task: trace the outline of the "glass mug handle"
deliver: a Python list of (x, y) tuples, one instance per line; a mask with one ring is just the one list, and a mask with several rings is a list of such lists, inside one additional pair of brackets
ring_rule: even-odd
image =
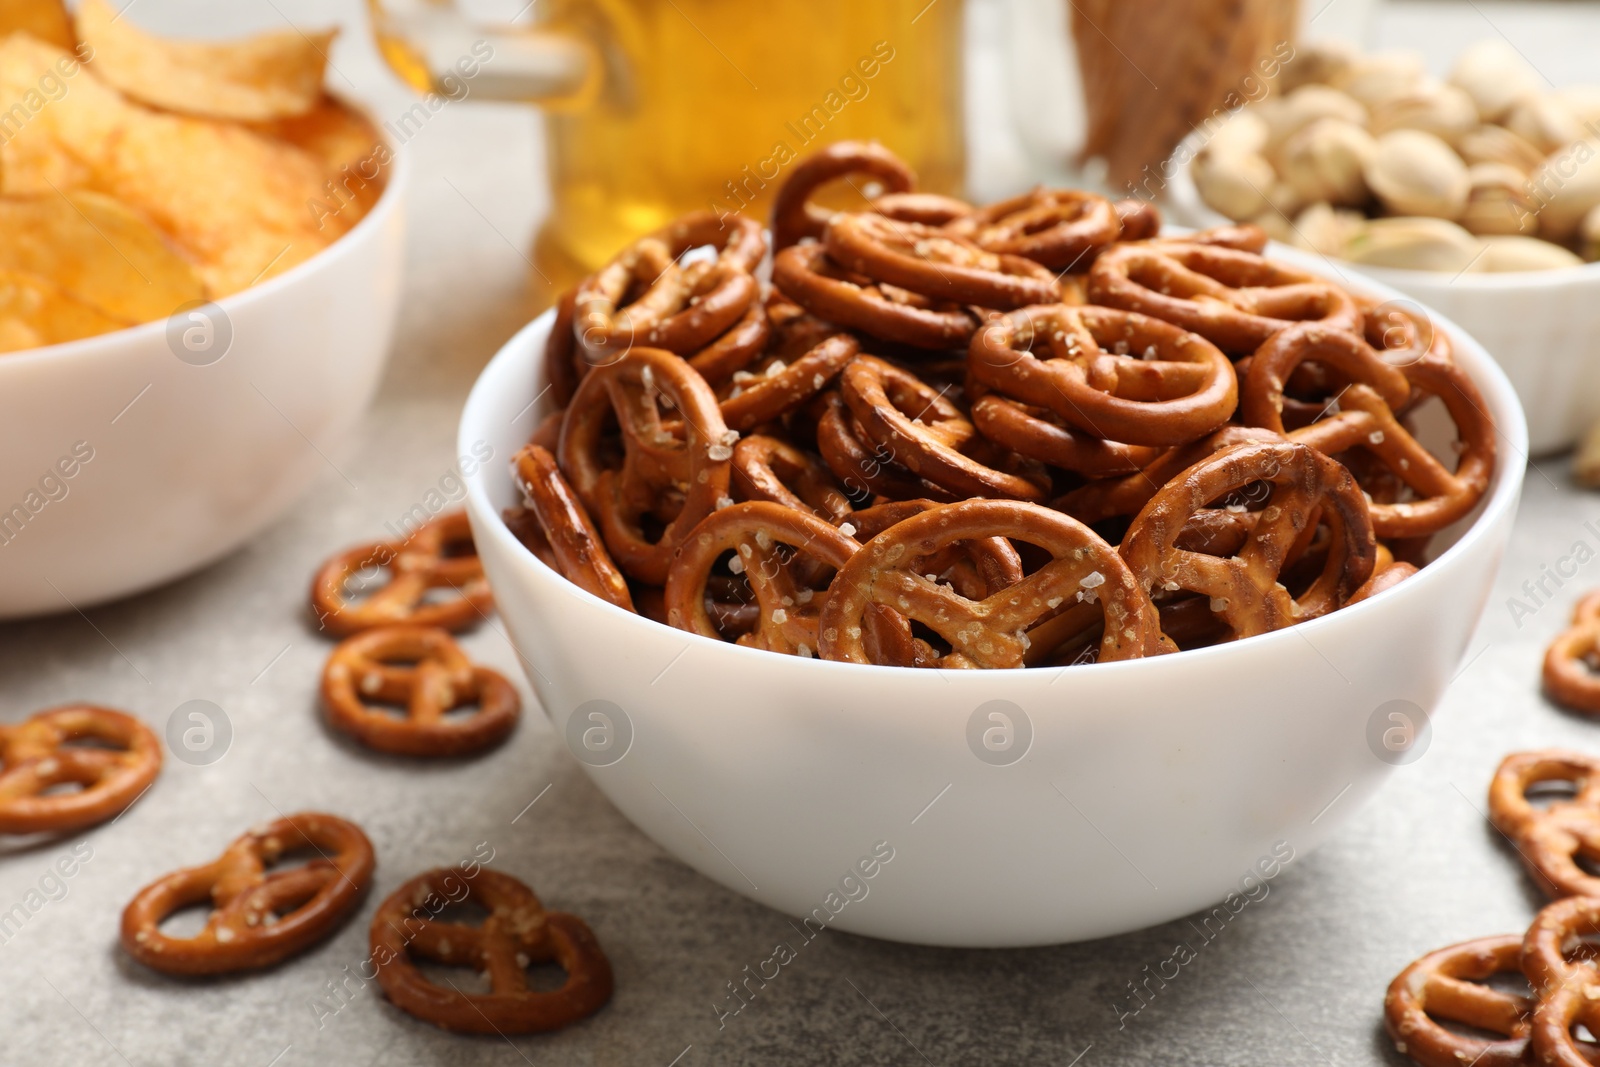
[(598, 81), (602, 64), (593, 46), (571, 35), (511, 22), (480, 22), (458, 8), (454, 0), (366, 0), (374, 35), (382, 56), (394, 72), (419, 92), (430, 92), (457, 99), (470, 95), (492, 100), (535, 102), (551, 106), (576, 106), (590, 97)]

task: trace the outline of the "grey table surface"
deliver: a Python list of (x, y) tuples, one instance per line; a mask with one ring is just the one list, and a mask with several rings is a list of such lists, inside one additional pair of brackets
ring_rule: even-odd
[[(793, 934), (787, 919), (699, 877), (637, 832), (592, 787), (532, 701), (519, 732), (484, 759), (433, 765), (379, 758), (329, 735), (316, 713), (316, 682), (328, 648), (302, 613), (307, 575), (333, 548), (370, 539), (438, 482), (452, 464), (456, 412), (479, 367), (526, 318), (539, 293), (524, 258), (545, 203), (535, 120), (516, 107), (451, 105), (417, 137), (405, 306), (396, 351), (381, 395), (358, 439), (289, 515), (231, 558), (154, 593), (89, 611), (0, 627), (0, 716), (7, 720), (71, 699), (131, 708), (160, 730), (180, 703), (203, 698), (224, 709), (234, 735), (223, 758), (202, 767), (171, 758), (156, 786), (116, 823), (68, 840), (0, 842), (0, 913), (21, 901), (50, 898), (0, 945), (0, 1064), (238, 1065), (357, 1064), (1155, 1064), (1344, 1064), (1400, 1062), (1379, 1031), (1380, 997), (1390, 977), (1420, 952), (1472, 936), (1523, 930), (1540, 900), (1482, 814), (1487, 777), (1506, 751), (1552, 744), (1600, 750), (1600, 725), (1558, 712), (1537, 695), (1539, 658), (1580, 590), (1600, 584), (1600, 565), (1587, 563), (1542, 610), (1518, 622), (1506, 602), (1600, 520), (1600, 498), (1570, 489), (1563, 459), (1531, 465), (1513, 542), (1464, 668), (1437, 713), (1431, 746), (1317, 852), (1298, 859), (1216, 939), (1202, 944), (1185, 921), (1098, 942), (1024, 951), (941, 951), (827, 932), (736, 1016), (717, 1021), (727, 982)], [(617, 972), (616, 998), (600, 1015), (561, 1034), (512, 1040), (454, 1037), (402, 1015), (356, 976), (374, 903), (412, 873), (470, 856), (486, 842), (497, 866), (531, 881), (549, 904), (587, 917)], [(170, 980), (134, 965), (115, 947), (119, 913), (133, 891), (160, 873), (209, 858), (241, 830), (285, 811), (339, 811), (365, 826), (381, 856), (375, 893), (356, 920), (314, 951), (267, 973), (207, 983)], [(1373, 27), (1376, 43), (1416, 43), (1440, 65), (1468, 40), (1503, 33), (1559, 85), (1591, 75), (1600, 11), (1591, 5), (1435, 2), (1380, 7)], [(356, 23), (355, 0), (211, 4), (203, 0), (144, 0), (139, 17), (152, 24), (226, 31), (293, 18), (309, 25), (334, 14)], [(358, 30), (341, 43), (335, 77), (379, 108), (403, 109), (406, 94), (384, 76)], [(1127, 991), (1186, 939), (1197, 956), (1132, 1015)], [(497, 623), (465, 640), (472, 655), (519, 680), (516, 658)], [(73, 848), (90, 857), (63, 883), (48, 873)]]

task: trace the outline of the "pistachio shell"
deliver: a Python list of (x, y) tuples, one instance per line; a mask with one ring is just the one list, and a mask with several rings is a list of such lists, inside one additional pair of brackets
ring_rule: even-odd
[(1466, 166), (1449, 146), (1432, 134), (1417, 130), (1397, 130), (1378, 137), (1376, 151), (1365, 170), (1366, 182), (1389, 212), (1396, 215), (1418, 215), (1449, 219), (1458, 218), (1465, 208), (1470, 187)]
[(1490, 38), (1472, 45), (1460, 55), (1447, 80), (1463, 89), (1473, 98), (1480, 116), (1484, 121), (1493, 121), (1504, 115), (1517, 100), (1542, 89), (1542, 81), (1537, 73), (1511, 45), (1498, 38)]
[(1581, 141), (1552, 156), (1531, 178), (1531, 193), (1542, 205), (1539, 214), (1540, 236), (1565, 244), (1575, 236), (1584, 217), (1600, 203), (1600, 141)]
[(1482, 163), (1469, 166), (1468, 173), (1471, 186), (1467, 206), (1459, 222), (1469, 231), (1477, 235), (1512, 234), (1532, 235), (1538, 228), (1538, 205), (1528, 190), (1526, 176), (1515, 167), (1501, 163)]
[(1369, 126), (1370, 132), (1376, 136), (1398, 129), (1416, 129), (1431, 133), (1451, 143), (1478, 125), (1478, 115), (1471, 97), (1458, 87), (1435, 82), (1426, 82), (1412, 90), (1374, 106)]
[(1526, 174), (1531, 174), (1543, 164), (1545, 155), (1518, 135), (1500, 126), (1485, 123), (1464, 134), (1455, 143), (1458, 151), (1467, 164), (1490, 163), (1504, 163), (1514, 167)]
[(1325, 255), (1338, 256), (1353, 236), (1367, 224), (1361, 213), (1344, 209), (1337, 209), (1324, 202), (1313, 204), (1300, 213), (1294, 224), (1293, 244), (1298, 247)]
[(1205, 145), (1207, 151), (1219, 154), (1260, 154), (1267, 144), (1269, 133), (1268, 122), (1253, 108), (1244, 108), (1233, 113), (1214, 129)]
[(1475, 268), (1487, 272), (1508, 272), (1557, 269), (1582, 265), (1582, 260), (1568, 249), (1536, 237), (1500, 235), (1483, 238), (1484, 251)]
[(1435, 218), (1390, 218), (1369, 221), (1350, 237), (1341, 252), (1342, 258), (1361, 264), (1409, 269), (1456, 272), (1464, 271), (1473, 265), (1481, 250), (1479, 240), (1454, 223)]
[(1267, 113), (1266, 117), (1270, 128), (1269, 155), (1301, 129), (1312, 122), (1324, 118), (1338, 118), (1364, 127), (1368, 117), (1366, 108), (1347, 94), (1325, 85), (1309, 84), (1296, 89), (1282, 99), (1280, 107)]
[(1249, 221), (1263, 229), (1271, 240), (1286, 244), (1295, 243), (1295, 229), (1286, 215), (1276, 209), (1269, 209), (1260, 215)]
[(1294, 58), (1283, 65), (1279, 80), (1279, 89), (1285, 93), (1305, 84), (1332, 84), (1358, 59), (1358, 52), (1352, 44), (1336, 39), (1325, 39), (1295, 44)]
[(1579, 230), (1580, 246), (1583, 258), (1591, 262), (1600, 261), (1600, 206), (1596, 206), (1585, 216)]
[(1236, 221), (1253, 218), (1269, 208), (1268, 193), (1277, 179), (1271, 164), (1261, 156), (1247, 153), (1219, 154), (1208, 151), (1200, 154), (1194, 163), (1193, 178), (1203, 200), (1215, 210)]
[(1577, 141), (1583, 136), (1583, 128), (1572, 109), (1561, 99), (1553, 94), (1533, 93), (1518, 100), (1505, 115), (1503, 122), (1507, 129), (1523, 138), (1541, 153), (1548, 154)]
[(1568, 87), (1558, 90), (1556, 94), (1573, 113), (1580, 123), (1589, 129), (1600, 132), (1600, 86), (1590, 85), (1581, 85)]
[(1363, 172), (1376, 150), (1376, 143), (1370, 134), (1354, 123), (1335, 118), (1323, 118), (1310, 123), (1288, 140), (1281, 153), (1280, 171), (1285, 181), (1300, 195), (1303, 202), (1327, 201), (1339, 205), (1358, 205), (1368, 200), (1368, 191)]
[(1336, 77), (1331, 84), (1347, 93), (1369, 109), (1415, 89), (1426, 78), (1425, 65), (1421, 56), (1412, 52), (1386, 52), (1360, 57)]

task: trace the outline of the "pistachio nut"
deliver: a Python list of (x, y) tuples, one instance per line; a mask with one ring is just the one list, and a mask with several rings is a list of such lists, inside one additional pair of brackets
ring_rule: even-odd
[(1412, 91), (1426, 79), (1425, 65), (1421, 56), (1412, 51), (1378, 53), (1360, 57), (1338, 75), (1331, 84), (1347, 93), (1370, 109)]
[(1527, 177), (1515, 167), (1501, 163), (1480, 163), (1468, 167), (1468, 174), (1471, 185), (1467, 206), (1460, 220), (1465, 229), (1477, 235), (1512, 234), (1532, 235), (1538, 230), (1538, 204), (1529, 190)]
[(1197, 157), (1193, 166), (1192, 176), (1200, 196), (1210, 207), (1231, 219), (1238, 221), (1250, 219), (1269, 209), (1268, 192), (1277, 180), (1275, 170), (1262, 156), (1250, 153), (1220, 154), (1205, 150)]
[(1372, 110), (1369, 130), (1376, 136), (1398, 129), (1416, 129), (1431, 133), (1450, 143), (1477, 126), (1479, 121), (1475, 104), (1465, 91), (1456, 86), (1427, 81), (1410, 91), (1377, 104)]
[(1412, 217), (1379, 219), (1366, 222), (1347, 240), (1341, 252), (1341, 257), (1357, 264), (1419, 270), (1461, 272), (1473, 266), (1481, 251), (1479, 240), (1456, 224), (1442, 219)]
[(1280, 154), (1280, 172), (1284, 180), (1300, 195), (1302, 202), (1327, 201), (1336, 205), (1360, 205), (1369, 198), (1364, 172), (1376, 150), (1376, 141), (1362, 127), (1339, 118), (1321, 118), (1305, 126), (1286, 142)]
[(1263, 229), (1271, 240), (1286, 244), (1294, 244), (1296, 237), (1294, 227), (1287, 216), (1274, 209), (1269, 209), (1260, 215), (1249, 221)]
[(1269, 110), (1264, 114), (1270, 129), (1268, 149), (1269, 156), (1306, 125), (1323, 118), (1338, 118), (1364, 127), (1368, 117), (1366, 108), (1347, 94), (1325, 85), (1308, 84), (1296, 89), (1282, 98), (1278, 108)]
[(1252, 107), (1235, 111), (1212, 131), (1204, 148), (1209, 152), (1220, 154), (1260, 154), (1268, 142), (1269, 130), (1267, 121)]
[(1600, 203), (1600, 141), (1580, 141), (1552, 155), (1530, 178), (1530, 193), (1539, 204), (1540, 236), (1559, 243), (1567, 243), (1575, 237), (1585, 216)]
[(1562, 99), (1553, 94), (1536, 92), (1520, 99), (1511, 107), (1502, 120), (1505, 128), (1521, 137), (1543, 154), (1547, 155), (1582, 138), (1583, 128), (1572, 108)]
[(1449, 82), (1466, 91), (1474, 100), (1480, 117), (1486, 122), (1498, 120), (1521, 98), (1542, 89), (1540, 76), (1511, 45), (1501, 39), (1491, 38), (1476, 43), (1461, 53), (1448, 78)]
[(1556, 94), (1567, 106), (1579, 121), (1591, 135), (1600, 135), (1600, 86), (1592, 85), (1582, 85), (1559, 89)]
[(1329, 256), (1338, 256), (1349, 241), (1366, 223), (1365, 217), (1356, 211), (1335, 208), (1325, 202), (1313, 204), (1301, 212), (1294, 222), (1292, 243), (1298, 247)]
[(1435, 135), (1418, 130), (1405, 129), (1390, 132), (1377, 139), (1375, 152), (1365, 170), (1367, 184), (1389, 212), (1395, 215), (1419, 215), (1447, 219), (1459, 218), (1465, 208), (1470, 188), (1466, 165), (1447, 144)]
[(1483, 238), (1483, 254), (1475, 265), (1476, 270), (1487, 272), (1512, 272), (1557, 269), (1582, 265), (1583, 260), (1568, 249), (1556, 244), (1534, 237), (1515, 235), (1496, 235)]
[(1354, 45), (1334, 38), (1304, 42), (1296, 42), (1294, 58), (1283, 64), (1279, 78), (1279, 89), (1286, 93), (1306, 84), (1331, 84), (1358, 59), (1358, 53)]
[(1497, 125), (1483, 124), (1460, 136), (1455, 143), (1458, 152), (1468, 164), (1491, 163), (1502, 163), (1512, 166), (1526, 174), (1531, 174), (1543, 164), (1545, 157), (1541, 152), (1519, 135)]

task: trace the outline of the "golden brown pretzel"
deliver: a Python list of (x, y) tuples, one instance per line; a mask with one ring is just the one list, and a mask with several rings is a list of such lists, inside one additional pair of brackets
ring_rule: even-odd
[[(493, 607), (492, 596), (472, 542), (472, 534), (465, 512), (448, 513), (418, 527), (406, 540), (357, 546), (333, 557), (320, 568), (313, 580), (309, 600), (322, 628), (336, 636), (347, 636), (373, 627), (404, 623), (442, 627), (458, 632), (479, 623)], [(356, 603), (347, 594), (347, 582), (373, 568), (387, 576), (387, 582)], [(458, 595), (445, 600), (428, 600), (429, 591), (449, 589)]]
[(734, 495), (744, 500), (766, 500), (801, 511), (808, 511), (837, 524), (849, 516), (853, 509), (848, 497), (836, 485), (830, 471), (820, 460), (783, 441), (765, 435), (749, 435), (740, 440), (734, 449), (732, 462)]
[[(1086, 600), (1100, 602), (1105, 627), (1099, 653), (1102, 661), (1146, 656), (1158, 626), (1153, 606), (1115, 550), (1081, 523), (1041, 506), (1017, 501), (969, 500), (915, 514), (873, 538), (845, 564), (834, 580), (821, 614), (821, 648), (824, 658), (860, 663), (873, 662), (865, 642), (864, 615), (871, 605), (887, 607), (934, 631), (951, 646), (942, 666), (1022, 667), (1030, 641), (1028, 632), (1063, 609)], [(957, 542), (970, 541), (998, 536), (1035, 545), (1050, 554), (1052, 560), (1020, 582), (975, 602), (917, 572), (916, 564), (925, 557)]]
[[(637, 345), (686, 354), (701, 350), (734, 326), (759, 296), (759, 287), (751, 272), (765, 255), (765, 240), (756, 221), (734, 215), (729, 220), (712, 212), (694, 212), (637, 241), (578, 287), (574, 297), (573, 323), (578, 342), (589, 363), (606, 362), (620, 357)], [(718, 247), (717, 261), (684, 267), (676, 261), (687, 250), (706, 245)]]
[[(1431, 952), (1408, 965), (1391, 983), (1384, 1000), (1385, 1028), (1400, 1052), (1424, 1067), (1517, 1067), (1528, 1063), (1530, 1020), (1533, 1002), (1529, 997), (1503, 992), (1484, 983), (1495, 975), (1520, 972), (1522, 939), (1514, 934), (1476, 939)], [(1442, 1022), (1500, 1036), (1497, 1041), (1466, 1033)]]
[(760, 610), (755, 630), (738, 638), (741, 645), (810, 657), (817, 647), (817, 615), (822, 597), (794, 571), (800, 555), (837, 571), (860, 546), (831, 523), (810, 513), (767, 501), (752, 501), (721, 509), (699, 524), (676, 553), (666, 585), (665, 598), (669, 625), (720, 640), (720, 633), (708, 613), (706, 588), (713, 566), (725, 553), (734, 552), (733, 571), (746, 577)]
[(820, 237), (833, 212), (811, 202), (812, 195), (828, 182), (854, 175), (864, 175), (881, 184), (889, 194), (915, 191), (917, 176), (904, 162), (877, 142), (841, 141), (828, 146), (795, 165), (775, 196), (772, 209), (773, 250), (779, 253), (807, 237)]
[(634, 607), (625, 578), (612, 561), (584, 506), (561, 473), (554, 457), (548, 450), (537, 445), (530, 445), (518, 452), (513, 461), (514, 478), (549, 546), (558, 571), (571, 582), (606, 601), (631, 611)]
[(772, 327), (766, 305), (762, 300), (753, 300), (742, 318), (723, 334), (707, 345), (687, 357), (689, 364), (712, 385), (720, 383), (758, 358), (772, 337)]
[(839, 212), (832, 217), (824, 231), (823, 244), (832, 260), (847, 270), (937, 300), (988, 308), (1008, 309), (1059, 300), (1061, 293), (1053, 271), (1026, 257), (989, 251), (942, 228), (894, 220), (877, 214)]
[(1242, 373), (1239, 418), (1245, 425), (1266, 427), (1281, 433), (1289, 432), (1284, 419), (1285, 388), (1294, 373), (1309, 362), (1337, 373), (1341, 385), (1361, 384), (1370, 387), (1389, 407), (1400, 411), (1410, 400), (1411, 386), (1403, 373), (1383, 359), (1354, 331), (1325, 328), (1321, 323), (1297, 323), (1275, 333), (1254, 352)]
[(913, 222), (933, 226), (944, 226), (970, 214), (975, 210), (971, 204), (953, 197), (930, 193), (906, 192), (902, 193), (889, 193), (873, 198), (866, 209), (899, 222)]
[(1392, 561), (1380, 566), (1376, 565), (1370, 578), (1351, 595), (1345, 603), (1346, 606), (1368, 599), (1400, 584), (1418, 572), (1418, 568), (1410, 563)]
[(1220, 350), (1200, 336), (1145, 315), (1098, 307), (1054, 305), (1024, 308), (990, 322), (973, 337), (968, 364), (974, 377), (1009, 397), (1050, 409), (1073, 426), (1103, 439), (1134, 445), (1167, 446), (1188, 443), (1222, 426), (1234, 412), (1238, 397), (1234, 368)]
[(1584, 596), (1575, 606), (1571, 627), (1558, 636), (1548, 647), (1543, 663), (1543, 688), (1549, 698), (1569, 709), (1593, 714), (1600, 713), (1600, 637), (1600, 591), (1594, 591)]
[[(15, 725), (0, 725), (0, 834), (66, 833), (98, 824), (119, 815), (143, 795), (159, 773), (163, 758), (159, 739), (143, 722), (125, 713), (94, 705), (72, 704), (42, 711)], [(81, 786), (76, 792), (51, 793), (53, 787), (69, 784)], [(77, 746), (78, 741), (91, 741), (102, 747)]]
[(1572, 797), (1555, 801), (1552, 806), (1572, 806), (1600, 812), (1600, 758), (1571, 750), (1546, 749), (1511, 753), (1502, 760), (1491, 782), (1488, 797), (1490, 821), (1503, 833), (1513, 837), (1544, 815), (1547, 809), (1536, 808), (1527, 800), (1530, 788), (1545, 783), (1557, 782), (1572, 785)]
[[(917, 564), (918, 572), (952, 588), (970, 600), (981, 600), (1022, 580), (1026, 575), (1018, 550), (1004, 537), (996, 536), (968, 541), (958, 541), (939, 551), (922, 556)], [(854, 512), (841, 528), (862, 543), (866, 543), (909, 517), (943, 506), (940, 502), (926, 498), (883, 502)]]
[(919, 477), (897, 461), (894, 448), (870, 440), (838, 392), (830, 392), (824, 396), (822, 413), (817, 423), (817, 445), (823, 460), (848, 493), (859, 498), (877, 495), (893, 500), (929, 498), (949, 503), (954, 495), (924, 478)]
[[(430, 870), (404, 883), (378, 907), (370, 931), (370, 947), (378, 981), (391, 1002), (407, 1013), (454, 1032), (505, 1036), (558, 1030), (597, 1012), (610, 998), (614, 987), (611, 967), (592, 932), (576, 914), (548, 912), (530, 888), (510, 876), (476, 865)], [(417, 968), (414, 957), (487, 975), (490, 992), (468, 993), (434, 984)], [(558, 990), (536, 991), (529, 988), (526, 971), (530, 964), (554, 962), (566, 972), (566, 981)], [(489, 913), (480, 926), (435, 919), (448, 905), (471, 900)]]
[(1118, 240), (1128, 242), (1152, 239), (1159, 235), (1162, 223), (1161, 211), (1150, 201), (1135, 198), (1117, 200), (1113, 205), (1119, 224)]
[(1284, 437), (1270, 430), (1230, 425), (1188, 445), (1164, 451), (1141, 470), (1126, 476), (1095, 481), (1070, 491), (1054, 502), (1054, 506), (1086, 523), (1094, 524), (1115, 516), (1135, 516), (1160, 489), (1194, 464), (1211, 455), (1243, 443), (1281, 441)]
[(543, 367), (553, 402), (563, 408), (570, 400), (589, 365), (579, 353), (573, 327), (576, 293), (575, 288), (561, 295), (555, 305), (555, 313), (545, 345)]
[[(691, 529), (728, 496), (730, 460), (738, 435), (725, 426), (715, 395), (704, 381), (684, 360), (666, 351), (645, 348), (596, 369), (585, 378), (564, 418), (558, 455), (560, 466), (576, 493), (599, 523), (607, 546), (617, 564), (631, 577), (653, 584), (664, 584), (673, 553)], [(613, 418), (620, 425), (624, 457), (620, 469), (607, 466), (602, 455), (602, 441)], [(646, 532), (641, 522), (653, 514), (663, 524), (659, 537)], [(669, 402), (676, 419), (664, 418), (661, 403)]]
[[(1291, 442), (1242, 444), (1205, 458), (1162, 487), (1141, 510), (1123, 541), (1122, 552), (1144, 589), (1187, 590), (1209, 597), (1213, 611), (1240, 637), (1254, 636), (1332, 612), (1369, 577), (1375, 560), (1375, 543), (1365, 501), (1348, 470), (1315, 450)], [(1183, 549), (1176, 542), (1193, 515), (1210, 504), (1260, 481), (1272, 486), (1246, 543), (1233, 557), (1221, 558)], [(1297, 540), (1313, 522), (1314, 509), (1329, 528), (1332, 538), (1321, 573), (1305, 592), (1296, 597), (1281, 585), (1280, 574)]]
[[(170, 873), (141, 890), (122, 913), (120, 941), (130, 956), (153, 969), (172, 975), (211, 975), (268, 967), (300, 953), (331, 935), (355, 911), (370, 883), (375, 864), (371, 843), (356, 824), (328, 814), (302, 812), (253, 829), (230, 844), (220, 857), (211, 863)], [(212, 909), (201, 932), (189, 938), (170, 937), (159, 930), (162, 921), (184, 907), (208, 902)], [(306, 849), (314, 850), (318, 855), (300, 867), (268, 871), (285, 854)]]
[[(1118, 239), (1124, 239), (1122, 216), (1112, 202), (1099, 195), (1082, 191), (1040, 188), (978, 209), (947, 226), (950, 233), (967, 238), (986, 250), (1025, 257), (1055, 271), (1084, 270), (1092, 256)], [(1148, 217), (1142, 211), (1130, 217), (1141, 232), (1149, 226)], [(1154, 227), (1160, 229), (1158, 215)]]
[(1354, 298), (1341, 289), (1309, 274), (1251, 253), (1222, 246), (1161, 241), (1118, 245), (1101, 254), (1090, 271), (1089, 301), (1154, 316), (1203, 336), (1227, 352), (1243, 354), (1255, 350), (1274, 333), (1296, 321), (1317, 321), (1332, 329), (1359, 329), (1363, 318)]
[(984, 456), (985, 443), (954, 403), (909, 372), (883, 360), (864, 355), (846, 367), (840, 379), (840, 394), (870, 439), (892, 450), (895, 461), (914, 473), (957, 495), (1039, 500), (1047, 495), (1047, 482), (1036, 473), (1032, 478), (990, 465), (985, 459), (1003, 462), (1005, 456)]
[[(329, 657), (322, 674), (321, 695), (330, 725), (370, 748), (392, 754), (426, 758), (449, 758), (478, 753), (501, 744), (514, 729), (520, 714), (520, 699), (514, 687), (498, 672), (473, 664), (446, 631), (430, 627), (396, 626), (364, 631), (341, 642)], [(406, 709), (404, 719), (372, 706), (369, 701)], [(478, 710), (468, 716), (447, 716), (447, 712), (475, 704)]]
[(972, 423), (984, 437), (1023, 456), (1092, 478), (1104, 478), (1133, 473), (1156, 460), (1164, 451), (1158, 447), (1131, 445), (1101, 439), (1068, 424), (1052, 411), (1043, 408), (1026, 406), (997, 393), (989, 393), (974, 400), (971, 413)]
[(823, 391), (859, 351), (859, 342), (847, 333), (836, 333), (821, 340), (798, 357), (788, 362), (776, 355), (753, 364), (751, 370), (734, 374), (730, 389), (720, 403), (723, 419), (731, 429), (743, 432), (778, 418)]
[(965, 346), (979, 324), (977, 316), (963, 306), (948, 302), (938, 302), (849, 271), (832, 261), (823, 245), (788, 247), (774, 257), (773, 282), (781, 291), (812, 314), (883, 340), (930, 350)]

